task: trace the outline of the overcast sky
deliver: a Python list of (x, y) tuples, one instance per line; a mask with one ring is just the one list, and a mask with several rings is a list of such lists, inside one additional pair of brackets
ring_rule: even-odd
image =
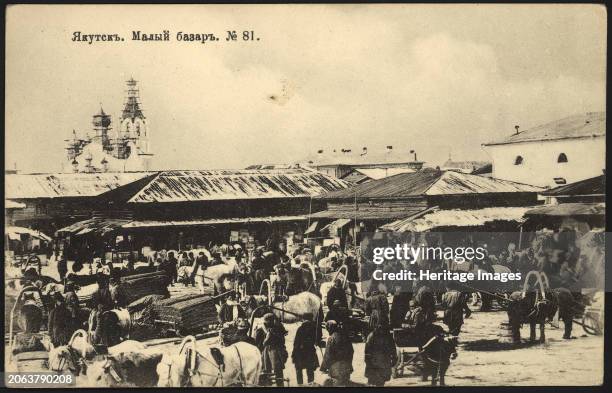
[[(101, 104), (116, 120), (122, 107), (126, 79), (131, 76), (140, 81), (142, 104), (149, 122), (155, 169), (238, 168), (257, 163), (283, 163), (296, 161), (322, 148), (383, 149), (386, 144), (417, 151), (419, 158), (434, 166), (446, 160), (450, 152), (455, 160), (488, 159), (479, 144), (511, 134), (516, 123), (523, 129), (574, 114), (605, 109), (606, 13), (602, 6), (550, 5), (314, 5), (242, 6), (12, 6), (7, 11), (6, 80), (6, 165), (23, 171), (58, 172), (65, 157), (64, 142), (74, 128), (80, 132), (91, 131), (91, 117)], [(89, 33), (117, 33), (125, 38), (125, 42), (88, 44), (71, 41), (73, 31)], [(222, 41), (207, 44), (176, 42), (175, 36), (178, 31), (216, 33)], [(171, 42), (131, 42), (131, 31), (160, 32), (167, 28), (171, 33)], [(260, 41), (227, 43), (225, 30), (254, 30)]]

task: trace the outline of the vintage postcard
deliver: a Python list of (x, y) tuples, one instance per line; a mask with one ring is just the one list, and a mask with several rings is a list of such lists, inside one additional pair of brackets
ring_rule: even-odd
[(264, 387), (361, 387), (602, 385), (604, 374), (605, 217), (607, 9), (600, 4), (492, 4), (62, 5), (7, 5), (5, 45), (5, 228), (4, 245), (5, 386), (16, 388)]

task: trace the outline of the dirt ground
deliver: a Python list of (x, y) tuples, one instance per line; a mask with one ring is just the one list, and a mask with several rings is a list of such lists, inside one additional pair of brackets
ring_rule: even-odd
[[(550, 385), (600, 385), (603, 381), (603, 336), (587, 336), (579, 325), (574, 325), (574, 340), (562, 340), (563, 329), (546, 325), (546, 344), (523, 345), (518, 349), (511, 349), (497, 342), (500, 324), (508, 321), (505, 311), (481, 312), (476, 311), (466, 320), (461, 332), (457, 358), (452, 362), (446, 377), (446, 384), (451, 386)], [(353, 364), (354, 370), (351, 379), (356, 382), (365, 384), (364, 343), (355, 343)], [(428, 386), (431, 382), (421, 382), (420, 377), (407, 370), (404, 376), (387, 382), (387, 386)], [(286, 328), (289, 332), (285, 339), (289, 354), (291, 354), (293, 341), (298, 324), (286, 324)], [(295, 370), (289, 358), (285, 370), (285, 375), (289, 380), (289, 386), (296, 386)], [(176, 286), (170, 288), (173, 296), (185, 293), (194, 292), (195, 288)], [(198, 341), (199, 346), (211, 345), (217, 342), (217, 337)], [(316, 370), (315, 382), (321, 385), (327, 376)], [(167, 345), (160, 348), (170, 351), (178, 351), (178, 345)], [(526, 324), (521, 332), (524, 341), (529, 335), (529, 328)], [(44, 267), (43, 274), (50, 273), (51, 269)], [(322, 354), (319, 350), (320, 361)]]

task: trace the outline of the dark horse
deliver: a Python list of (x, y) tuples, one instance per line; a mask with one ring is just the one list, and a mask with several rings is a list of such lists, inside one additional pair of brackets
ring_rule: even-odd
[(427, 381), (430, 375), (432, 386), (436, 385), (439, 380), (440, 387), (445, 385), (445, 375), (450, 365), (451, 359), (455, 359), (457, 355), (456, 348), (456, 339), (445, 337), (445, 331), (441, 326), (433, 324), (419, 335), (419, 352), (420, 354), (415, 363), (421, 374), (423, 381)]

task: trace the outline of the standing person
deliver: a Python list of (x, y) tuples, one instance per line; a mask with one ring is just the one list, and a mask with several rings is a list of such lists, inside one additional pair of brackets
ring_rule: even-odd
[(55, 348), (56, 347), (68, 344), (72, 334), (71, 327), (71, 314), (66, 305), (63, 295), (59, 292), (55, 292), (53, 296), (54, 302), (54, 306), (49, 315), (48, 324), (48, 330), (51, 342)]
[(356, 296), (357, 292), (357, 285), (356, 283), (360, 282), (359, 271), (359, 264), (356, 258), (352, 255), (348, 255), (343, 263), (347, 266), (347, 275), (348, 287), (350, 291), (351, 295), (350, 307), (352, 308), (357, 300)]
[(97, 274), (98, 290), (92, 295), (92, 312), (89, 319), (90, 323), (89, 330), (93, 333), (91, 339), (93, 345), (106, 345), (107, 341), (106, 334), (100, 321), (100, 317), (104, 312), (112, 310), (114, 307), (114, 303), (106, 275), (99, 273)]
[(178, 262), (175, 256), (174, 252), (169, 252), (168, 255), (168, 270), (171, 276), (172, 283), (176, 283), (178, 278)]
[(305, 320), (296, 331), (291, 358), (295, 366), (297, 382), (298, 385), (303, 385), (303, 370), (306, 370), (307, 380), (308, 384), (314, 383), (314, 371), (319, 365), (315, 347), (320, 340), (321, 336), (321, 328), (314, 322), (312, 313), (307, 313), (302, 316)]
[(109, 285), (109, 292), (110, 292), (113, 305), (113, 308), (125, 308), (128, 304), (127, 300), (127, 296), (121, 283), (121, 269), (114, 269), (111, 274)]
[(465, 318), (469, 318), (471, 311), (468, 306), (468, 293), (463, 293), (455, 289), (451, 282), (446, 284), (447, 291), (442, 296), (442, 305), (445, 309), (444, 313), (443, 322), (448, 326), (450, 335), (458, 336), (464, 321), (464, 310), (465, 312)]
[(266, 262), (263, 257), (263, 248), (257, 248), (254, 252), (254, 257), (251, 262), (251, 267), (254, 273), (255, 288), (259, 289), (263, 280), (269, 277), (269, 273), (266, 270)]
[(264, 323), (264, 327), (257, 330), (255, 340), (259, 349), (262, 353), (263, 365), (262, 373), (267, 374), (273, 374), (275, 378), (275, 384), (278, 388), (284, 386), (284, 368), (288, 355), (285, 345), (285, 337), (287, 332), (282, 324), (271, 312), (263, 316)]
[(334, 281), (333, 287), (329, 289), (326, 298), (326, 302), (328, 307), (332, 307), (336, 301), (339, 301), (342, 306), (348, 308), (348, 302), (345, 290), (342, 284), (342, 280), (337, 277)]
[[(193, 267), (190, 278), (191, 283), (194, 288), (196, 285), (196, 277), (201, 276), (202, 278), (202, 284), (203, 284), (203, 276), (204, 272), (208, 266), (208, 259), (202, 250), (198, 255), (194, 262)], [(198, 285), (202, 290), (204, 286), (200, 285), (200, 281), (198, 278)]]
[(389, 326), (383, 323), (377, 327), (368, 335), (365, 346), (365, 362), (366, 364), (365, 375), (368, 380), (368, 385), (383, 387), (385, 382), (390, 380), (392, 369), (398, 360), (395, 343), (392, 335), (389, 330)]
[(126, 268), (127, 272), (131, 273), (134, 272), (135, 266), (135, 259), (134, 255), (130, 252), (130, 254), (128, 254)]
[(173, 252), (168, 252), (167, 258), (162, 261), (158, 267), (158, 270), (165, 272), (168, 277), (168, 284), (173, 286), (173, 283), (176, 279), (178, 274), (177, 269), (177, 261), (175, 257)]
[(65, 301), (66, 307), (70, 315), (70, 323), (67, 325), (70, 326), (70, 333), (72, 336), (72, 333), (81, 327), (80, 314), (81, 316), (79, 301), (74, 283), (70, 281), (68, 281), (65, 286), (64, 290), (65, 296)]
[(375, 281), (372, 281), (372, 287), (365, 301), (365, 314), (370, 317), (370, 329), (373, 330), (379, 325), (383, 324), (388, 326), (389, 322), (389, 306), (386, 293), (380, 288), (381, 284)]
[(410, 301), (412, 298), (412, 293), (407, 291), (403, 291), (401, 286), (396, 286), (390, 310), (390, 324), (391, 328), (400, 328), (406, 314), (410, 309)]
[(67, 272), (68, 272), (67, 261), (64, 253), (61, 253), (58, 257), (59, 259), (57, 263), (57, 268), (59, 277), (61, 282), (64, 282)]
[(327, 330), (330, 335), (327, 341), (322, 363), (320, 369), (323, 372), (328, 373), (329, 377), (333, 380), (335, 386), (347, 386), (350, 380), (350, 376), (353, 371), (352, 363), (354, 352), (352, 344), (348, 336), (344, 330), (340, 328), (336, 321), (331, 320), (327, 322)]

